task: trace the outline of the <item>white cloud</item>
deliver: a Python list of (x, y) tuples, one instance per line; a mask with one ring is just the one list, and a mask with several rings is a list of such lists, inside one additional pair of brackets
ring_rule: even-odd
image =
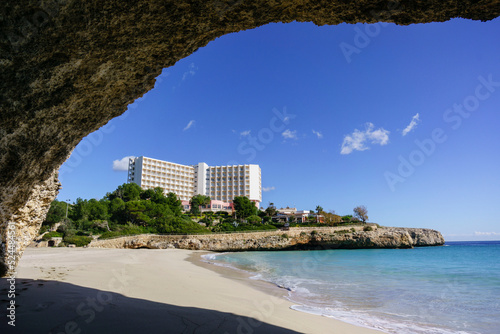
[(282, 136), (286, 139), (297, 139), (297, 132), (296, 130), (292, 131), (288, 129), (282, 133)]
[(191, 63), (188, 68), (188, 71), (184, 72), (182, 79), (183, 82), (189, 75), (194, 76), (196, 73), (197, 68), (194, 63)]
[(413, 116), (411, 121), (409, 125), (402, 131), (402, 135), (405, 136), (415, 128), (418, 124), (420, 120), (419, 117), (419, 113), (417, 113), (417, 114)]
[(251, 131), (252, 130), (248, 130), (240, 132), (240, 136), (244, 137), (250, 135)]
[(319, 131), (312, 130), (313, 134), (315, 134), (318, 138), (319, 139), (323, 138), (323, 134)]
[(183, 128), (183, 131), (185, 131), (189, 129), (194, 125), (195, 121), (196, 120), (190, 120), (188, 124)]
[(126, 171), (128, 170), (129, 160), (131, 158), (136, 158), (133, 156), (126, 156), (121, 159), (113, 161), (113, 170), (116, 171)]
[(366, 128), (364, 132), (357, 129), (350, 135), (346, 135), (342, 144), (341, 150), (340, 154), (350, 154), (353, 150), (363, 151), (369, 149), (365, 142), (369, 141), (373, 144), (378, 144), (382, 146), (388, 144), (389, 140), (389, 131), (382, 128), (373, 131), (374, 125), (369, 122), (365, 124)]
[(262, 191), (267, 192), (274, 190), (275, 190), (275, 187), (273, 186), (269, 187), (264, 187), (263, 186)]
[(500, 233), (496, 232), (480, 232), (476, 231), (475, 233), (474, 231), (474, 235), (479, 236), (495, 236), (500, 235)]

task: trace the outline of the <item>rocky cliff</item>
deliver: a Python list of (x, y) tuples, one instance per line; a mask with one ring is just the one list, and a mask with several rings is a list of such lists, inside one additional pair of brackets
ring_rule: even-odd
[[(46, 203), (50, 203), (57, 194), (55, 174), (81, 139), (123, 113), (131, 102), (153, 88), (156, 78), (162, 71), (216, 38), (230, 33), (253, 28), (272, 22), (313, 22), (317, 25), (384, 21), (405, 25), (413, 23), (442, 22), (457, 17), (479, 20), (490, 20), (500, 15), (498, 0), (427, 1), (409, 0), (295, 0), (285, 1), (263, 0), (178, 0), (174, 1), (146, 0), (131, 1), (115, 0), (1, 0), (0, 5), (0, 271), (0, 276), (5, 275), (7, 250), (14, 250), (15, 262), (20, 257), (28, 239), (36, 234), (46, 213)], [(15, 224), (17, 239), (7, 238), (7, 229)]]
[(285, 250), (304, 249), (325, 249), (386, 248), (410, 248), (424, 246), (438, 246), (444, 244), (444, 240), (440, 232), (429, 229), (403, 228), (376, 228), (372, 231), (363, 231), (363, 227), (356, 226), (354, 232), (341, 227), (307, 228), (292, 228), (288, 231), (278, 231), (199, 235), (174, 236), (164, 235), (147, 235), (129, 236), (106, 240), (94, 240), (89, 247), (102, 248), (142, 248), (161, 249), (174, 248), (196, 250), (221, 251)]

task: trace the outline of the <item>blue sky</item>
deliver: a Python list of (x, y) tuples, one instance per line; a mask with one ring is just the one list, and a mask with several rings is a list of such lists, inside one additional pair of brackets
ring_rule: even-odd
[(447, 240), (500, 239), (500, 64), (500, 19), (484, 23), (458, 19), (449, 22), (401, 26), (391, 24), (318, 26), (310, 23), (273, 24), (221, 37), (164, 71), (157, 81), (155, 88), (129, 106), (127, 112), (83, 140), (59, 171), (63, 187), (57, 199), (75, 201), (77, 197), (100, 198), (126, 181), (126, 171), (119, 171), (119, 160), (128, 156), (145, 156), (185, 164), (203, 162), (214, 165), (255, 163), (262, 167), (263, 207), (272, 201), (278, 206), (292, 206), (302, 209), (314, 209), (318, 204), (339, 214), (350, 214), (356, 205), (366, 205), (371, 221), (388, 226), (426, 227), (440, 230)]

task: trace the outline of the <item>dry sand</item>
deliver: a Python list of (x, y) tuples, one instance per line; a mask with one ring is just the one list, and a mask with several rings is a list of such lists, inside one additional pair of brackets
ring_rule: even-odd
[(20, 262), (16, 283), (16, 327), (9, 326), (5, 314), (8, 301), (6, 279), (1, 279), (0, 292), (1, 308), (0, 333), (149, 333), (233, 333), (237, 334), (264, 333), (333, 333), (366, 334), (379, 332), (328, 318), (296, 311), (290, 309), (291, 303), (283, 298), (285, 291), (262, 282), (253, 282), (230, 270), (221, 268), (216, 272), (194, 263), (199, 252), (181, 250), (54, 248), (28, 248)]

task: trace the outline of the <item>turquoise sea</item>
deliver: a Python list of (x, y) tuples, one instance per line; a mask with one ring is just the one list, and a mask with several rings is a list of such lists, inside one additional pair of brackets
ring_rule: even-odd
[(426, 247), (411, 249), (376, 249), (297, 251), (251, 252), (212, 254), (205, 257), (208, 262), (246, 271), (251, 278), (268, 281), (288, 290), (288, 298), (296, 304), (293, 309), (330, 317), (354, 324), (377, 329), (390, 333), (471, 333), (494, 334), (500, 333), (500, 241), (484, 241), (480, 242), (449, 242), (440, 247)]

